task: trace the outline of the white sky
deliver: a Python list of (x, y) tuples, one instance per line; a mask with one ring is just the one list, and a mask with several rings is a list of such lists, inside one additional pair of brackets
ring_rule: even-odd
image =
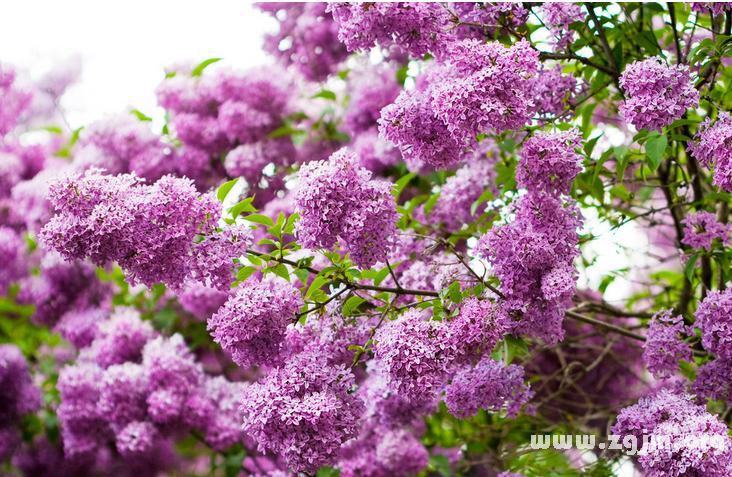
[(249, 2), (226, 0), (194, 1), (190, 0), (128, 0), (121, 2), (82, 0), (65, 1), (39, 0), (0, 0), (3, 20), (0, 30), (0, 60), (29, 71), (31, 77), (38, 77), (48, 70), (54, 62), (78, 54), (82, 56), (83, 70), (81, 81), (69, 89), (62, 102), (71, 126), (76, 128), (102, 117), (106, 113), (119, 113), (133, 107), (156, 119), (163, 117), (162, 109), (157, 108), (153, 91), (163, 78), (165, 66), (184, 61), (198, 62), (215, 57), (225, 58), (220, 64), (245, 68), (269, 62), (262, 49), (262, 33), (276, 30), (276, 20), (254, 9)]

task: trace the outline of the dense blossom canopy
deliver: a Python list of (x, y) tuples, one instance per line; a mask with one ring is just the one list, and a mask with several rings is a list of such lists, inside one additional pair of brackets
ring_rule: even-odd
[[(273, 25), (262, 39), (267, 65), (241, 70), (228, 67), (231, 58), (169, 64), (154, 91), (159, 111), (118, 111), (79, 125), (64, 91), (82, 76), (78, 59), (58, 64), (44, 74), (0, 62), (0, 476), (29, 477), (206, 475), (248, 477), (620, 476), (665, 477), (732, 476), (732, 227), (730, 217), (732, 182), (732, 20), (729, 3), (666, 3), (316, 2), (256, 4), (251, 14)], [(199, 31), (174, 21), (168, 23), (192, 35)]]

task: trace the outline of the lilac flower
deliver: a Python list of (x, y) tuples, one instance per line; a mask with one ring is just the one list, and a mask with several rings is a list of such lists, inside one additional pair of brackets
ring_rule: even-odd
[(104, 369), (116, 364), (121, 364), (130, 361), (139, 363), (142, 357), (142, 350), (148, 341), (154, 338), (157, 334), (150, 321), (142, 321), (140, 313), (134, 309), (121, 307), (112, 314), (109, 320), (104, 322), (99, 325), (96, 339), (92, 343), (89, 349), (83, 353)]
[(695, 89), (690, 77), (688, 67), (684, 65), (667, 65), (661, 57), (654, 57), (641, 61), (636, 61), (626, 67), (618, 82), (625, 92), (626, 98), (620, 106), (620, 111), (627, 123), (631, 124), (638, 129), (644, 129), (660, 131), (662, 127), (667, 126), (677, 119), (681, 118), (688, 108), (696, 107), (699, 102), (699, 92)]
[(576, 151), (583, 143), (582, 136), (578, 128), (553, 133), (545, 132), (539, 132), (524, 144), (515, 176), (519, 186), (533, 192), (545, 191), (550, 194), (569, 194), (574, 180), (582, 170), (581, 163), (582, 158)]
[(558, 65), (554, 68), (550, 69), (543, 67), (529, 80), (534, 106), (534, 115), (544, 120), (557, 119), (568, 119), (574, 116), (574, 106), (578, 93), (583, 89), (578, 87), (578, 80), (573, 73), (563, 75), (561, 66)]
[(28, 275), (28, 264), (26, 261), (27, 246), (23, 238), (12, 229), (7, 227), (0, 226), (0, 262), (3, 268), (0, 271), (0, 296), (6, 295), (11, 284)]
[(151, 451), (158, 436), (157, 428), (151, 422), (131, 422), (118, 433), (116, 438), (117, 450), (124, 456), (131, 457)]
[(210, 154), (214, 155), (218, 155), (230, 149), (233, 144), (229, 139), (226, 132), (222, 127), (222, 125), (215, 117), (203, 116), (193, 113), (177, 113), (171, 121), (171, 125), (177, 136), (183, 144), (205, 151)]
[(264, 12), (269, 13), (279, 21), (279, 33), (265, 36), (264, 49), (285, 65), (293, 65), (309, 81), (324, 81), (331, 74), (337, 71), (338, 65), (348, 57), (348, 50), (338, 39), (338, 26), (324, 3), (257, 3), (257, 7)]
[(476, 298), (472, 297), (464, 300), (460, 308), (459, 314), (448, 324), (448, 335), (446, 339), (448, 346), (456, 350), (455, 364), (469, 363), (491, 353), (494, 347), (503, 336), (504, 328), (504, 318), (500, 311), (499, 306), (487, 300), (480, 301)]
[(116, 364), (109, 367), (104, 374), (103, 378), (99, 384), (99, 400), (97, 404), (99, 414), (109, 422), (123, 427), (132, 422), (144, 419), (146, 412), (146, 399), (148, 391), (148, 383), (144, 368), (138, 364), (129, 361), (122, 364)]
[(395, 147), (389, 142), (379, 136), (378, 129), (374, 127), (356, 136), (351, 146), (359, 160), (358, 166), (365, 168), (375, 174), (381, 174), (387, 169), (395, 166), (402, 161), (402, 155), (399, 149)]
[(514, 29), (526, 23), (530, 12), (520, 2), (502, 2), (495, 4), (487, 2), (449, 2), (448, 7), (463, 23), (453, 30), (459, 39), (474, 38), (481, 40), (487, 38), (496, 38), (496, 32), (502, 33), (507, 30), (501, 25), (510, 25)]
[(244, 428), (258, 443), (260, 452), (268, 448), (279, 454), (295, 472), (315, 473), (322, 465), (332, 465), (338, 460), (338, 451), (343, 443), (357, 435), (357, 422), (363, 410), (363, 404), (357, 396), (351, 392), (354, 385), (354, 378), (349, 368), (342, 366), (331, 366), (325, 363), (324, 356), (306, 352), (295, 356), (282, 367), (274, 369), (262, 380), (245, 389), (241, 408), (245, 413)]
[(374, 335), (374, 355), (381, 362), (388, 386), (409, 401), (424, 402), (433, 399), (436, 392), (445, 381), (448, 368), (455, 355), (454, 345), (445, 339), (448, 333), (446, 322), (426, 321), (419, 310), (409, 309), (397, 319), (383, 324)]
[(531, 192), (520, 199), (514, 210), (514, 221), (501, 225), (496, 225), (478, 240), (476, 254), (490, 262), (492, 271), (501, 282), (500, 291), (505, 297), (501, 302), (502, 309), (509, 317), (509, 332), (520, 335), (525, 333), (541, 337), (552, 343), (561, 339), (563, 332), (561, 324), (564, 315), (563, 310), (574, 294), (576, 271), (572, 261), (579, 255), (577, 230), (581, 225), (581, 214), (573, 201), (563, 204), (561, 199), (543, 192)]
[(730, 143), (732, 139), (732, 117), (727, 111), (720, 111), (714, 124), (708, 116), (700, 126), (694, 141), (690, 142), (687, 151), (692, 152), (693, 156), (705, 167), (709, 169), (714, 168), (713, 175), (713, 184), (728, 192), (732, 191), (732, 147)]
[(58, 408), (57, 413), (61, 426), (65, 452), (70, 456), (87, 453), (94, 450), (108, 439), (111, 433), (105, 420), (97, 406), (99, 399), (99, 384), (105, 371), (94, 363), (82, 363), (75, 366), (65, 367), (60, 371), (57, 387), (59, 391), (61, 402)]
[(443, 224), (444, 229), (451, 232), (456, 232), (466, 223), (471, 223), (481, 215), (481, 209), (477, 209), (474, 215), (470, 213), (472, 204), (487, 190), (492, 190), (497, 198), (498, 191), (495, 181), (497, 174), (495, 170), (495, 164), (500, 157), (492, 150), (492, 146), (485, 141), (479, 144), (474, 156), (467, 159), (465, 165), (456, 171), (455, 175), (448, 178), (441, 189), (441, 194), (427, 218), (427, 223), (434, 224)]
[(721, 358), (732, 358), (732, 290), (728, 289), (721, 292), (717, 291), (710, 291), (699, 305), (695, 313), (696, 325), (701, 330), (702, 336), (702, 343), (705, 349)]
[(686, 331), (682, 316), (672, 317), (671, 310), (664, 310), (654, 314), (651, 320), (648, 331), (648, 340), (643, 344), (644, 350), (643, 359), (651, 373), (657, 378), (667, 378), (680, 369), (679, 360), (690, 362), (694, 361), (691, 347), (678, 335), (684, 335)]
[(466, 147), (452, 137), (445, 122), (437, 116), (428, 97), (424, 94), (413, 91), (406, 91), (401, 93), (394, 103), (382, 109), (379, 124), (380, 135), (398, 146), (405, 160), (420, 161), (441, 169), (446, 168), (463, 159), (468, 152)]
[(646, 398), (641, 398), (637, 404), (623, 409), (618, 416), (616, 425), (611, 428), (611, 433), (621, 435), (621, 440), (629, 435), (635, 436), (638, 443), (643, 442), (643, 435), (650, 435), (657, 439), (668, 439), (667, 445), (645, 445), (640, 453), (639, 462), (650, 477), (659, 477), (688, 475), (723, 476), (728, 475), (732, 470), (732, 455), (730, 448), (727, 426), (701, 406), (694, 403), (691, 395), (663, 388)]
[[(193, 274), (199, 280), (210, 278), (213, 284), (222, 289), (228, 288), (232, 275), (227, 271), (232, 268), (231, 259), (242, 254), (249, 242), (249, 232), (239, 227), (228, 227), (219, 235), (214, 229), (222, 211), (222, 205), (210, 194), (200, 195), (193, 186), (192, 181), (166, 176), (150, 186), (141, 184), (135, 175), (105, 176), (94, 168), (83, 175), (71, 174), (57, 180), (50, 186), (50, 199), (59, 212), (41, 231), (40, 240), (45, 246), (55, 249), (67, 260), (89, 258), (99, 266), (115, 261), (128, 273), (128, 281), (143, 283), (148, 286), (162, 282), (174, 290), (181, 289), (186, 279)], [(194, 244), (193, 240), (198, 234), (208, 236), (200, 244)], [(213, 254), (211, 264), (201, 259), (204, 253)]]
[(280, 348), (285, 336), (287, 325), (297, 320), (296, 315), (304, 304), (299, 291), (287, 282), (258, 282), (253, 276), (240, 285), (235, 295), (231, 296), (223, 307), (208, 320), (208, 328), (216, 343), (220, 343), (223, 349), (230, 352), (235, 363), (244, 367), (265, 364), (278, 364), (280, 360)]
[(348, 78), (349, 105), (345, 113), (344, 122), (349, 133), (359, 134), (374, 127), (381, 116), (381, 110), (396, 100), (402, 90), (401, 86), (397, 83), (396, 70), (383, 66), (379, 68), (369, 67), (359, 71), (350, 71)]
[(711, 13), (712, 16), (716, 16), (721, 14), (722, 12), (732, 10), (732, 2), (719, 2), (716, 1), (712, 2), (684, 2), (691, 6), (691, 11), (699, 13)]
[(576, 40), (574, 38), (575, 31), (570, 28), (570, 24), (577, 21), (581, 22), (584, 21), (587, 14), (581, 10), (581, 5), (572, 3), (548, 2), (540, 5), (540, 11), (542, 14), (542, 19), (553, 37), (550, 41), (552, 47), (552, 51), (563, 50), (567, 49), (568, 45)]
[(17, 123), (19, 116), (31, 106), (32, 94), (15, 84), (15, 71), (7, 65), (0, 64), (0, 138), (13, 129)]
[(63, 337), (78, 349), (88, 347), (99, 335), (99, 325), (107, 320), (109, 314), (108, 310), (100, 308), (89, 308), (82, 310), (73, 310), (64, 314), (55, 328)]
[(201, 384), (203, 373), (200, 363), (196, 362), (195, 357), (191, 352), (180, 334), (176, 333), (169, 338), (160, 336), (146, 343), (142, 351), (142, 365), (146, 377), (150, 384), (149, 392), (164, 389), (170, 390), (185, 397), (193, 392)]
[(402, 92), (395, 103), (383, 109), (380, 121), (380, 135), (399, 146), (406, 160), (416, 158), (439, 169), (448, 167), (463, 158), (468, 148), (476, 148), (476, 136), (494, 129), (498, 132), (523, 127), (528, 121), (534, 107), (527, 78), (538, 71), (538, 52), (532, 49), (527, 41), (522, 41), (507, 48), (498, 42), (482, 43), (477, 40), (463, 40), (451, 49), (449, 74), (440, 75), (422, 92)]
[(732, 244), (732, 225), (719, 223), (714, 214), (704, 211), (700, 211), (695, 214), (690, 214), (681, 222), (685, 225), (684, 232), (684, 236), (681, 242), (688, 245), (693, 248), (704, 249), (711, 252), (712, 242), (716, 239), (720, 239), (720, 242), (725, 246)]
[(205, 441), (212, 449), (222, 452), (228, 449), (236, 443), (243, 443), (247, 436), (241, 426), (243, 415), (239, 405), (239, 401), (243, 393), (249, 385), (248, 383), (234, 382), (227, 381), (222, 375), (214, 378), (206, 378), (204, 385), (202, 395), (212, 403), (212, 412), (202, 431), (205, 435)]
[(732, 363), (729, 358), (718, 358), (700, 366), (696, 373), (694, 381), (691, 385), (690, 390), (697, 396), (715, 401), (723, 401), (728, 403), (732, 403), (732, 395), (730, 391), (732, 387)]
[(327, 11), (331, 12), (335, 20), (339, 25), (338, 39), (351, 51), (363, 52), (371, 49), (377, 44), (386, 50), (394, 44), (411, 53), (414, 57), (422, 58), (429, 53), (438, 58), (442, 58), (453, 38), (445, 31), (449, 25), (450, 13), (439, 3), (416, 3), (398, 2), (370, 3), (366, 2), (338, 3), (329, 3)]
[(17, 298), (19, 303), (35, 305), (35, 311), (32, 317), (33, 322), (39, 326), (54, 328), (67, 313), (77, 313), (87, 309), (107, 304), (113, 292), (111, 284), (103, 282), (96, 276), (95, 267), (91, 264), (79, 261), (65, 262), (59, 254), (53, 252), (44, 255), (39, 268), (41, 273), (24, 279)]
[(205, 285), (199, 282), (190, 282), (182, 293), (178, 295), (178, 301), (184, 310), (192, 314), (199, 320), (206, 320), (220, 308), (227, 300), (229, 296), (228, 292), (216, 289)]
[(371, 173), (365, 169), (356, 167), (357, 157), (345, 148), (331, 155), (328, 161), (314, 161), (302, 166), (299, 173), (301, 182), (294, 194), (293, 199), (299, 218), (295, 224), (296, 234), (303, 248), (322, 248), (333, 250), (338, 236), (343, 240), (353, 262), (361, 268), (368, 268), (384, 258), (394, 247), (395, 223), (398, 219), (394, 198), (390, 193), (392, 187), (390, 183), (370, 180)]
[(446, 387), (445, 402), (450, 413), (461, 419), (468, 418), (476, 415), (479, 408), (495, 412), (499, 412), (506, 409), (508, 417), (515, 417), (519, 411), (534, 394), (523, 381), (524, 371), (522, 367), (515, 365), (506, 366), (503, 362), (492, 360), (489, 355), (480, 360), (475, 367), (468, 366), (459, 371), (452, 379), (451, 383)]
[(4, 460), (11, 455), (16, 444), (20, 441), (19, 436), (22, 416), (37, 411), (41, 406), (41, 398), (38, 390), (34, 385), (26, 360), (19, 348), (11, 344), (1, 344), (0, 349), (0, 461)]
[(243, 177), (251, 184), (257, 184), (263, 175), (262, 169), (271, 163), (277, 166), (293, 164), (296, 156), (296, 150), (288, 135), (274, 139), (261, 141), (254, 143), (241, 145), (230, 151), (227, 155), (224, 163), (227, 173), (233, 177)]
[(417, 475), (426, 467), (429, 460), (428, 452), (416, 437), (405, 428), (392, 430), (385, 428), (375, 427), (364, 430), (357, 440), (350, 441), (343, 446), (340, 452), (340, 461), (338, 466), (343, 477), (405, 477), (409, 475)]

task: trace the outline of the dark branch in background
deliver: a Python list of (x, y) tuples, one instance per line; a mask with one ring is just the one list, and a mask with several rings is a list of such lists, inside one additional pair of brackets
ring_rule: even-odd
[(589, 59), (579, 56), (572, 52), (568, 53), (556, 53), (540, 52), (539, 58), (542, 62), (549, 59), (558, 60), (564, 59), (569, 60), (576, 60), (587, 66), (595, 68), (615, 78), (619, 78), (619, 74), (615, 71), (603, 65), (596, 63)]
[(679, 36), (676, 28), (677, 20), (676, 22), (675, 3), (673, 2), (667, 2), (670, 17), (671, 25), (674, 37), (675, 46), (677, 54), (677, 64), (685, 64), (685, 59), (682, 55), (682, 53)]
[(594, 11), (594, 4), (589, 2), (585, 4), (585, 5), (592, 20), (600, 40), (601, 45), (605, 54), (612, 73), (609, 73), (615, 77), (619, 77), (619, 71), (605, 34), (605, 31)]

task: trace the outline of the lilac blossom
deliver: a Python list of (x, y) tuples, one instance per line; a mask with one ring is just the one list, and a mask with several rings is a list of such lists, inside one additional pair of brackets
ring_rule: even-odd
[(349, 73), (347, 86), (350, 99), (348, 107), (345, 112), (344, 123), (349, 133), (356, 134), (362, 133), (374, 127), (381, 116), (381, 110), (396, 100), (403, 88), (397, 83), (397, 73), (395, 69), (385, 66), (379, 68), (371, 67)]
[(274, 369), (262, 380), (245, 389), (241, 407), (244, 412), (244, 428), (258, 443), (259, 451), (270, 449), (280, 455), (294, 471), (313, 474), (323, 465), (334, 465), (338, 458), (338, 452), (342, 444), (358, 434), (358, 420), (363, 410), (363, 404), (357, 396), (351, 392), (354, 385), (354, 377), (348, 367), (327, 365), (323, 357), (315, 353), (304, 352), (291, 358), (284, 366)]
[[(576, 278), (576, 270), (572, 260), (579, 255), (577, 230), (583, 224), (579, 210), (574, 202), (563, 203), (561, 199), (543, 192), (532, 192), (522, 197), (514, 209), (514, 221), (501, 225), (496, 225), (479, 239), (476, 249), (478, 256), (490, 261), (492, 272), (501, 280), (500, 291), (505, 297), (501, 302), (502, 309), (511, 317), (509, 331), (518, 335), (526, 333), (540, 337), (552, 343), (561, 339), (563, 332), (561, 325), (565, 308), (574, 293)], [(567, 186), (559, 186), (560, 190)]]
[(684, 236), (681, 242), (693, 248), (711, 250), (713, 241), (720, 238), (720, 243), (728, 247), (732, 242), (732, 226), (726, 222), (725, 224), (718, 222), (714, 214), (706, 211), (700, 211), (694, 214), (689, 213), (685, 219), (680, 222), (685, 225), (684, 232)]
[(16, 232), (11, 228), (0, 226), (0, 262), (2, 265), (2, 270), (0, 270), (0, 296), (6, 295), (11, 284), (16, 282), (28, 274), (28, 264), (26, 260), (27, 246), (24, 239)]
[(732, 139), (732, 117), (727, 111), (719, 111), (716, 121), (712, 122), (708, 116), (700, 126), (693, 140), (686, 149), (705, 167), (713, 170), (713, 184), (728, 192), (732, 191), (732, 147), (729, 143)]
[(16, 82), (16, 75), (14, 69), (7, 65), (0, 64), (0, 138), (11, 131), (16, 125), (19, 117), (24, 111), (30, 107), (32, 99), (32, 94), (28, 91), (18, 86)]
[(104, 369), (116, 364), (122, 364), (129, 361), (140, 363), (142, 357), (142, 350), (148, 341), (158, 335), (149, 321), (142, 321), (140, 313), (132, 308), (120, 307), (111, 315), (109, 320), (99, 324), (96, 337), (89, 348), (83, 354)]
[(397, 319), (383, 324), (374, 335), (374, 355), (382, 364), (385, 377), (390, 388), (409, 401), (423, 402), (431, 400), (445, 381), (448, 368), (454, 357), (454, 344), (445, 339), (448, 333), (446, 322), (426, 321), (422, 313), (415, 309), (409, 309)]
[(409, 475), (417, 475), (426, 467), (429, 460), (429, 455), (426, 449), (412, 433), (405, 429), (397, 429), (393, 430), (379, 427), (365, 428), (359, 438), (348, 442), (341, 448), (339, 468), (343, 477), (405, 477)]
[(189, 282), (183, 292), (178, 295), (178, 302), (185, 310), (193, 315), (199, 320), (206, 320), (220, 308), (227, 300), (229, 296), (228, 292), (214, 288), (198, 282)]
[(296, 315), (304, 304), (299, 292), (290, 283), (266, 282), (259, 282), (253, 276), (240, 284), (235, 294), (229, 298), (224, 306), (208, 320), (208, 327), (215, 342), (220, 344), (223, 349), (231, 353), (233, 361), (243, 367), (265, 364), (278, 364), (280, 360), (280, 348), (285, 336), (287, 325), (297, 320)]
[[(639, 399), (638, 404), (623, 409), (618, 416), (616, 425), (611, 428), (611, 432), (621, 436), (621, 440), (628, 436), (634, 436), (639, 444), (645, 435), (650, 435), (657, 439), (668, 439), (667, 445), (645, 445), (640, 453), (639, 461), (649, 477), (679, 476), (693, 474), (722, 477), (729, 474), (732, 469), (732, 455), (730, 448), (727, 426), (715, 416), (706, 411), (705, 407), (694, 403), (691, 396), (682, 392), (663, 388), (648, 397)], [(689, 445), (689, 438), (693, 438), (693, 445)]]
[(507, 30), (503, 25), (516, 28), (526, 23), (530, 12), (520, 2), (502, 2), (494, 4), (487, 2), (448, 2), (448, 9), (456, 15), (462, 23), (454, 29), (456, 35), (459, 39), (472, 38), (482, 39), (489, 38), (495, 38), (497, 32), (503, 33)]
[(620, 77), (619, 82), (627, 97), (620, 106), (620, 111), (626, 122), (639, 129), (645, 128), (651, 131), (661, 131), (662, 127), (670, 125), (674, 120), (681, 118), (688, 108), (698, 107), (700, 97), (691, 80), (688, 67), (684, 65), (667, 65), (661, 57), (653, 57), (642, 61), (635, 61), (626, 67)]
[(732, 403), (732, 395), (730, 391), (732, 387), (732, 361), (726, 357), (716, 359), (703, 364), (697, 370), (694, 381), (691, 385), (690, 390), (697, 396), (715, 401), (723, 401), (728, 403)]
[(258, 183), (263, 174), (263, 168), (270, 164), (277, 166), (289, 165), (294, 162), (296, 155), (296, 150), (289, 136), (285, 136), (273, 139), (249, 144), (243, 144), (228, 152), (224, 163), (227, 173), (232, 177), (243, 177), (250, 183)]
[(303, 248), (333, 250), (339, 236), (345, 243), (352, 261), (361, 268), (371, 267), (394, 248), (395, 223), (398, 219), (394, 198), (391, 194), (392, 183), (370, 180), (371, 173), (365, 169), (356, 167), (357, 157), (345, 148), (331, 155), (328, 161), (314, 161), (302, 166), (299, 173), (301, 183), (294, 192), (293, 201), (300, 218), (295, 223), (296, 234)]
[(1, 344), (0, 349), (0, 461), (4, 460), (12, 454), (15, 446), (20, 443), (20, 429), (22, 416), (37, 411), (41, 406), (41, 398), (38, 390), (34, 385), (25, 357), (17, 346), (10, 344)]
[(521, 156), (516, 172), (516, 177), (519, 187), (535, 192), (543, 191), (553, 195), (569, 194), (574, 180), (582, 170), (581, 164), (582, 158), (576, 151), (583, 145), (582, 135), (577, 127), (569, 130), (552, 133), (548, 132), (539, 132), (533, 137), (526, 141), (521, 152)]
[(574, 106), (578, 93), (583, 89), (578, 86), (578, 80), (573, 73), (563, 74), (561, 66), (550, 69), (543, 66), (529, 81), (534, 105), (534, 115), (544, 120), (555, 119), (568, 119), (574, 116)]
[(479, 359), (483, 356), (489, 355), (495, 346), (502, 338), (505, 326), (504, 322), (505, 318), (500, 311), (500, 307), (488, 300), (479, 301), (475, 296), (464, 300), (456, 317), (449, 323), (446, 341), (450, 347), (456, 350), (456, 355), (454, 359), (454, 364), (470, 363)]
[(285, 65), (293, 65), (309, 81), (323, 81), (331, 74), (337, 71), (339, 64), (345, 60), (349, 54), (345, 46), (338, 40), (338, 26), (324, 3), (259, 3), (255, 5), (265, 13), (269, 13), (279, 21), (279, 33), (265, 35), (264, 50), (276, 57)]
[(524, 369), (516, 365), (507, 366), (503, 362), (492, 360), (488, 355), (479, 361), (475, 367), (468, 366), (458, 371), (445, 390), (445, 402), (450, 413), (461, 419), (477, 415), (478, 408), (496, 412), (500, 412), (505, 409), (509, 417), (515, 417), (520, 410), (534, 394), (523, 381)]
[(588, 14), (581, 10), (581, 5), (573, 3), (548, 2), (540, 5), (540, 11), (542, 14), (542, 20), (549, 30), (553, 38), (549, 40), (552, 47), (552, 51), (562, 50), (566, 50), (570, 43), (575, 41), (574, 35), (575, 31), (570, 28), (570, 24), (574, 22), (583, 22)]
[(702, 343), (705, 349), (719, 358), (728, 358), (732, 357), (732, 290), (728, 289), (723, 291), (710, 291), (699, 305), (695, 313), (696, 325), (701, 331), (702, 337)]
[(443, 58), (454, 38), (445, 31), (449, 25), (450, 14), (440, 3), (419, 3), (397, 2), (373, 3), (364, 2), (342, 3), (329, 3), (328, 10), (339, 25), (338, 39), (351, 51), (364, 52), (378, 45), (386, 50), (395, 44), (417, 58), (422, 58), (429, 53), (438, 58)]
[(643, 359), (651, 373), (657, 378), (667, 378), (680, 369), (679, 359), (689, 362), (693, 362), (693, 355), (689, 344), (684, 342), (680, 336), (686, 335), (686, 331), (682, 316), (672, 317), (672, 310), (664, 310), (654, 314), (649, 325), (648, 338), (644, 345)]

